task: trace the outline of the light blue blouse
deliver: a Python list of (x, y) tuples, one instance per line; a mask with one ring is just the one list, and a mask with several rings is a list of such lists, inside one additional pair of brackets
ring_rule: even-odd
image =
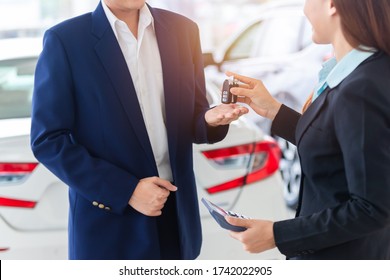
[(322, 68), (319, 73), (319, 82), (316, 87), (313, 95), (312, 102), (328, 87), (333, 88), (340, 84), (348, 75), (352, 72), (365, 60), (369, 57), (374, 54), (375, 50), (366, 51), (362, 51), (354, 49), (347, 53), (338, 63), (335, 57), (328, 60), (324, 63)]

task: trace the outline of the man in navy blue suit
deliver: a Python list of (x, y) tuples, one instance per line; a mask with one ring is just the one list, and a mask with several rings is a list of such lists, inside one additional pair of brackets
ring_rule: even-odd
[(228, 124), (247, 112), (246, 108), (233, 105), (221, 105), (210, 109), (205, 94), (205, 84), (198, 28), (195, 23), (182, 16), (146, 5), (144, 0), (102, 0), (95, 11), (63, 22), (45, 32), (44, 45), (36, 70), (32, 112), (31, 147), (37, 159), (69, 186), (69, 259), (194, 259), (199, 255), (201, 244), (201, 229), (196, 188), (193, 170), (192, 143), (211, 143), (222, 140), (228, 131)]

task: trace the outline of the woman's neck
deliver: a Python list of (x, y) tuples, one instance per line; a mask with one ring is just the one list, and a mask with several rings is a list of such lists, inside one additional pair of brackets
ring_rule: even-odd
[(337, 61), (340, 61), (344, 56), (350, 52), (353, 48), (347, 41), (342, 33), (341, 32), (335, 36), (334, 37), (332, 44), (334, 49), (335, 56)]

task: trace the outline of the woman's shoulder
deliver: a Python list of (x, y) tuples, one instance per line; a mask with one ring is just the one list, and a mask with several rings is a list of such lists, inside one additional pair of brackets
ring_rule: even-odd
[[(360, 66), (356, 68), (356, 72), (361, 72), (369, 76), (375, 76), (378, 72), (378, 71), (383, 73), (384, 74), (390, 72), (390, 56), (384, 52), (380, 51), (378, 51), (364, 61)], [(378, 75), (381, 76), (385, 76), (383, 75)], [(389, 76), (386, 77), (389, 78)]]
[(347, 87), (357, 87), (359, 88), (363, 85), (377, 84), (379, 82), (380, 84), (387, 85), (390, 89), (390, 56), (383, 52), (379, 51), (374, 54), (368, 58), (355, 69), (343, 82), (341, 88)]
[(380, 103), (382, 105), (390, 106), (390, 96), (389, 92), (390, 84), (390, 56), (382, 52), (377, 52), (366, 60), (355, 69), (346, 79), (342, 81), (340, 85), (335, 88), (329, 96), (331, 101), (337, 104), (347, 104), (351, 102), (363, 103)]

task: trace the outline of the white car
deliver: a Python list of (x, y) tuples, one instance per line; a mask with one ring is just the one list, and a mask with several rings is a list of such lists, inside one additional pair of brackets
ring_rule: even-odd
[[(0, 259), (67, 259), (67, 226), (68, 204), (67, 187), (35, 159), (30, 149), (29, 139), (30, 125), (30, 109), (33, 86), (33, 76), (38, 55), (41, 49), (42, 39), (9, 39), (0, 41), (0, 255)], [(250, 122), (243, 118), (233, 123), (225, 140), (213, 145), (194, 145), (194, 159), (199, 198), (204, 197), (226, 209), (250, 216), (278, 220), (287, 218), (289, 214), (284, 204), (282, 193), (282, 182), (278, 170), (280, 151), (274, 140), (265, 138), (262, 132)], [(240, 259), (244, 258), (275, 259), (284, 258), (277, 250), (255, 255), (244, 252), (239, 242), (229, 237), (228, 232), (220, 227), (211, 217), (204, 206), (200, 205), (203, 226), (204, 244), (199, 259)], [(219, 89), (212, 84), (208, 84), (208, 97), (211, 104), (219, 103)]]
[[(332, 55), (331, 45), (317, 45), (312, 42), (312, 27), (303, 13), (304, 0), (290, 0), (288, 1), (274, 1), (261, 5), (262, 9), (254, 19), (248, 20), (248, 24), (227, 39), (228, 40), (213, 52), (204, 54), (205, 72), (209, 79), (220, 86), (227, 70), (251, 77), (261, 79), (273, 96), (280, 101), (298, 111), (302, 109), (303, 105), (318, 81), (318, 72), (321, 68), (322, 63)], [(280, 168), (284, 182), (284, 194), (287, 205), (293, 208), (297, 204), (301, 175), (300, 163), (295, 146), (284, 140), (276, 137), (282, 152), (282, 158)], [(270, 133), (270, 121), (251, 113), (250, 118), (261, 127), (264, 132)]]

